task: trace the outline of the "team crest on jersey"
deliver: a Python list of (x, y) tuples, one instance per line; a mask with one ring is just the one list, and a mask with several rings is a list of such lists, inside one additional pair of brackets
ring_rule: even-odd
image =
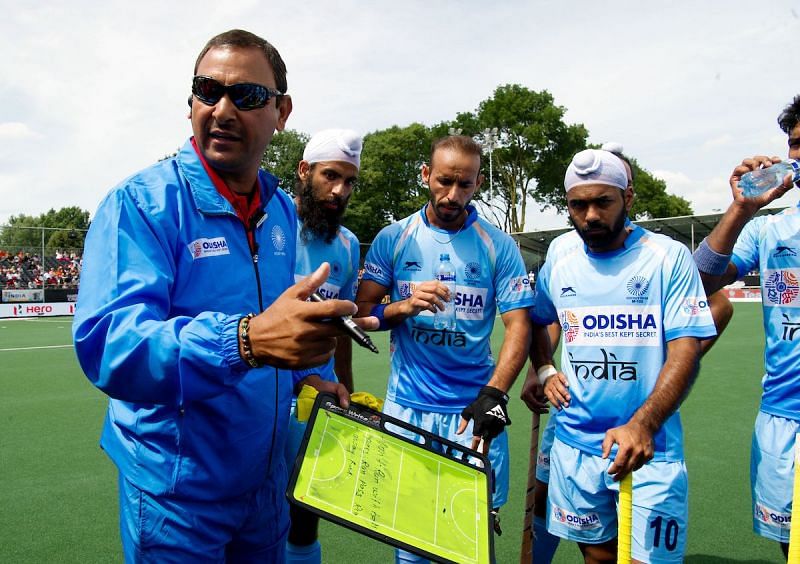
[(764, 283), (764, 287), (767, 292), (767, 297), (770, 302), (774, 304), (784, 305), (794, 303), (800, 291), (800, 287), (798, 284), (797, 276), (794, 272), (787, 270), (778, 270), (770, 273)]
[(588, 530), (597, 529), (601, 527), (599, 516), (596, 512), (593, 512), (580, 515), (570, 512), (554, 504), (552, 506), (553, 518), (559, 522), (575, 530)]
[(193, 260), (215, 256), (230, 254), (227, 242), (224, 236), (214, 238), (200, 238), (188, 244), (188, 247), (192, 255)]
[(479, 263), (475, 262), (470, 262), (465, 265), (464, 271), (465, 277), (469, 280), (475, 280), (480, 278), (481, 274), (481, 267)]
[(754, 510), (754, 517), (763, 523), (779, 527), (785, 529), (790, 529), (791, 525), (791, 513), (784, 513), (773, 510), (760, 503), (756, 503)]
[(642, 276), (638, 275), (632, 277), (627, 284), (628, 300), (634, 303), (642, 304), (647, 302), (649, 287), (649, 280)]
[(571, 311), (567, 310), (560, 313), (561, 328), (566, 342), (571, 343), (577, 337), (579, 330), (579, 321), (577, 316)]
[(283, 255), (286, 245), (286, 236), (283, 230), (280, 225), (274, 225), (271, 231), (271, 238), (276, 255)]

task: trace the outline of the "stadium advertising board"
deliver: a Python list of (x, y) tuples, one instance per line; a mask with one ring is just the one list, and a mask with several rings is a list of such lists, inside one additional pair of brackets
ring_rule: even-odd
[(40, 302), (44, 301), (44, 291), (41, 289), (4, 289), (2, 292), (2, 302), (9, 303), (19, 303)]
[(42, 317), (74, 315), (75, 311), (75, 303), (63, 302), (56, 302), (54, 303), (28, 303), (6, 304), (0, 304), (0, 318), (19, 318)]

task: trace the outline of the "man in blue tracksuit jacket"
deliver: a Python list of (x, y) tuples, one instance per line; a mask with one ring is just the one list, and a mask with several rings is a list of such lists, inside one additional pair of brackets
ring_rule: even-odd
[(198, 57), (192, 87), (191, 116), (193, 136), (177, 154), (123, 181), (107, 195), (96, 212), (86, 242), (82, 278), (73, 332), (79, 362), (90, 380), (111, 397), (100, 444), (119, 468), (120, 524), (126, 562), (282, 562), (289, 515), (285, 500), (286, 474), (283, 452), (293, 386), (303, 373), (292, 371), (325, 363), (334, 353), (336, 330), (320, 320), (355, 312), (355, 305), (347, 301), (305, 302), (306, 297), (327, 278), (327, 266), (294, 284), (296, 217), (292, 201), (277, 186), (277, 178), (259, 169), (260, 159), (275, 130), (282, 130), (293, 106), (286, 92), (285, 67), (276, 49), (254, 34), (235, 29), (212, 38)]

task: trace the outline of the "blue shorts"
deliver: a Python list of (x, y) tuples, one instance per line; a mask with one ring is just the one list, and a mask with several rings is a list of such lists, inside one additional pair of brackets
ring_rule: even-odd
[(286, 480), (285, 468), (281, 465), (272, 481), (266, 481), (259, 490), (232, 499), (219, 501), (195, 501), (152, 495), (137, 488), (120, 474), (119, 481), (120, 524), (123, 549), (126, 564), (158, 564), (166, 562), (223, 563), (285, 562), (285, 545), (289, 527), (288, 504), (285, 498)]
[[(383, 412), (391, 416), (428, 431), (464, 446), (471, 447), (472, 441), (472, 421), (461, 435), (456, 434), (461, 418), (460, 414), (422, 411), (418, 409), (402, 406), (387, 399), (384, 404)], [(489, 454), (493, 477), (494, 489), (492, 501), (494, 508), (498, 508), (505, 504), (507, 499), (509, 480), (509, 462), (508, 437), (505, 430), (491, 442)], [(401, 428), (396, 428), (397, 433), (413, 439), (417, 439), (412, 433), (406, 432)]]
[(784, 543), (788, 543), (791, 523), (794, 470), (794, 451), (796, 434), (800, 432), (800, 422), (768, 414), (760, 411), (756, 419), (751, 448), (751, 483), (754, 533)]
[[(550, 484), (548, 496), (547, 529), (553, 535), (586, 544), (600, 544), (616, 538), (618, 533), (617, 508), (619, 484), (606, 472), (612, 461), (588, 454), (567, 445), (556, 438), (551, 451)], [(688, 481), (684, 462), (651, 461), (633, 474), (633, 486), (632, 557), (643, 562), (682, 562), (685, 550), (688, 518)]]
[(539, 482), (549, 483), (550, 465), (550, 453), (555, 436), (555, 408), (551, 407), (548, 415), (548, 419), (541, 439), (537, 455), (536, 478)]

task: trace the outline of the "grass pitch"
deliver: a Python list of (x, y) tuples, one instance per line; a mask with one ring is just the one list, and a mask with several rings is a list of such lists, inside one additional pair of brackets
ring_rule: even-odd
[[(116, 469), (97, 446), (107, 399), (84, 378), (70, 345), (70, 318), (25, 320), (0, 320), (0, 533), (0, 563), (98, 563), (121, 562), (116, 493)], [(686, 561), (690, 563), (782, 563), (778, 545), (754, 535), (751, 530), (749, 475), (750, 437), (759, 402), (763, 360), (763, 334), (759, 304), (737, 302), (733, 320), (721, 340), (703, 360), (700, 376), (682, 409), (690, 484), (690, 527)], [(518, 397), (521, 380), (511, 392), (509, 437), (512, 458), (510, 502), (500, 511), (504, 534), (495, 540), (497, 563), (518, 562), (527, 472), (530, 413)], [(393, 548), (324, 521), (320, 532), (325, 564), (384, 563), (393, 561)], [(373, 340), (382, 352), (377, 356), (354, 347), (355, 388), (383, 395), (388, 371), (388, 334), (373, 334)], [(576, 545), (562, 541), (554, 562), (571, 563), (581, 561)], [(497, 352), (502, 335), (502, 323), (498, 322), (493, 341)]]

